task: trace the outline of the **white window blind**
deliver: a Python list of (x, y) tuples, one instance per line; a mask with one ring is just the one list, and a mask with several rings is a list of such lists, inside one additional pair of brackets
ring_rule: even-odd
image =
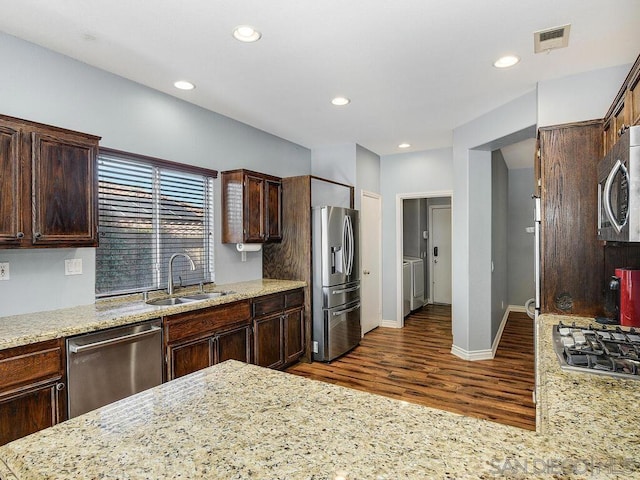
[(175, 253), (187, 253), (193, 260), (197, 269), (191, 271), (189, 262), (182, 256), (174, 258), (174, 285), (187, 285), (213, 281), (213, 181), (216, 171), (209, 176), (171, 165), (167, 166), (120, 153), (114, 154), (101, 151), (98, 157), (99, 197), (99, 246), (96, 251), (96, 295), (101, 296), (166, 288), (169, 258)]

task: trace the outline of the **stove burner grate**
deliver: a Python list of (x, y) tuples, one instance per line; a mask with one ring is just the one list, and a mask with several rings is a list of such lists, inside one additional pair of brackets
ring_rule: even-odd
[(605, 326), (601, 328), (585, 327), (568, 326), (561, 323), (553, 327), (554, 348), (558, 357), (561, 367), (566, 370), (586, 372), (640, 380), (640, 334), (633, 328), (627, 331), (618, 327), (611, 329)]

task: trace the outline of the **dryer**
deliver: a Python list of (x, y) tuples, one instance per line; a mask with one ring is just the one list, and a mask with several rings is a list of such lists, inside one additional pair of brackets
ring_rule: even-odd
[(410, 302), (410, 310), (413, 311), (423, 306), (424, 304), (424, 266), (423, 259), (416, 257), (405, 256), (403, 260), (409, 264), (411, 283)]

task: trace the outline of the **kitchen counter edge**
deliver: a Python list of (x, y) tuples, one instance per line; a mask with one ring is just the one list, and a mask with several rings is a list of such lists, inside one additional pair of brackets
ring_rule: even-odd
[[(216, 298), (170, 306), (155, 306), (144, 303), (139, 295), (130, 295), (115, 299), (98, 300), (93, 304), (11, 316), (0, 317), (0, 350), (37, 343), (43, 341), (72, 336), (113, 327), (125, 325), (165, 316), (234, 302), (305, 287), (307, 282), (302, 281), (267, 279), (262, 279), (219, 285), (208, 286), (205, 291), (222, 291), (231, 293)], [(188, 290), (178, 292), (182, 294), (189, 293)]]

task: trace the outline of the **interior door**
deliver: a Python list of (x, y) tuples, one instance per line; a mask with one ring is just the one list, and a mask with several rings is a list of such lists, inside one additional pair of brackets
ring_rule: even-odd
[(450, 206), (434, 206), (430, 207), (431, 235), (430, 255), (432, 278), (432, 303), (451, 304), (452, 299), (451, 250), (451, 210)]
[(381, 196), (367, 192), (363, 192), (361, 199), (361, 263), (362, 267), (361, 284), (361, 319), (362, 335), (379, 326), (381, 322)]

